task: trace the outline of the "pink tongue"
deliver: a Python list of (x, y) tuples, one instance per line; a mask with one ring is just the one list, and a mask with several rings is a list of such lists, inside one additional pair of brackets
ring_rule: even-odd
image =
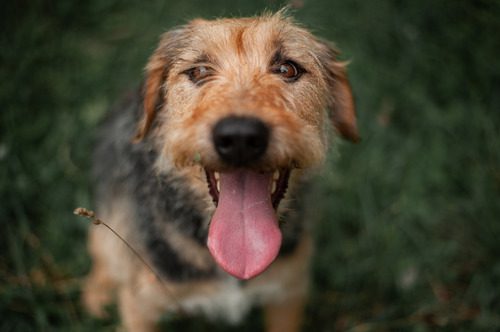
[(227, 272), (240, 279), (249, 279), (261, 273), (271, 264), (278, 254), (281, 244), (281, 236), (276, 215), (271, 203), (270, 187), (273, 174), (262, 174), (247, 170), (237, 170), (220, 174), (220, 190), (218, 206), (211, 220), (208, 237), (208, 247), (216, 262)]

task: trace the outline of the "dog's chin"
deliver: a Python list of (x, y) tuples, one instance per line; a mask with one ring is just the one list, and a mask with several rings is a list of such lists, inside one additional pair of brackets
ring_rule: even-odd
[(290, 169), (282, 169), (271, 172), (259, 172), (251, 169), (238, 168), (218, 172), (205, 169), (209, 191), (216, 207), (210, 223), (207, 245), (212, 255), (221, 268), (230, 274), (241, 279), (250, 279), (260, 274), (274, 261), (280, 250), (282, 238), (277, 215), (277, 209), (286, 192), (290, 175)]

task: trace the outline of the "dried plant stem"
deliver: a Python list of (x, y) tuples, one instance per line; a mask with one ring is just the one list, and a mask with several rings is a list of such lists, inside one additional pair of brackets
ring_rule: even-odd
[(165, 290), (174, 301), (176, 304), (175, 312), (176, 310), (179, 314), (182, 310), (179, 304), (180, 303), (176, 298), (172, 292), (167, 286), (159, 275), (152, 267), (140, 254), (135, 248), (130, 245), (126, 239), (125, 239), (110, 226), (100, 219), (96, 217), (95, 212), (85, 208), (79, 207), (74, 210), (74, 214), (91, 220), (94, 225), (103, 225), (108, 229), (124, 243), (129, 249), (149, 270), (156, 278)]

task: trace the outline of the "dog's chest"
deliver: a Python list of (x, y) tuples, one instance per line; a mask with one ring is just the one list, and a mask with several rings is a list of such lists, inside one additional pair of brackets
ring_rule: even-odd
[(283, 294), (283, 288), (281, 284), (277, 282), (267, 282), (263, 284), (247, 283), (242, 283), (235, 279), (228, 277), (227, 279), (214, 285), (207, 290), (186, 297), (180, 300), (180, 305), (185, 312), (195, 314), (201, 314), (212, 320), (223, 320), (231, 324), (235, 324), (241, 321), (251, 308), (256, 305), (278, 298)]

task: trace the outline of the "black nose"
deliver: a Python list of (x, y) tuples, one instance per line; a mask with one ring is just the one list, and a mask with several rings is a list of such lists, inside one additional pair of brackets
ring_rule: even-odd
[(269, 140), (269, 128), (260, 120), (254, 117), (234, 116), (229, 116), (219, 121), (213, 128), (212, 136), (216, 151), (223, 161), (233, 166), (245, 166), (259, 159), (265, 152), (267, 148)]

